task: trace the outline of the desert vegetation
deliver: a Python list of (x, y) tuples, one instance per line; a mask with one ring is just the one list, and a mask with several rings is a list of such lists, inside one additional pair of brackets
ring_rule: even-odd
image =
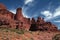
[(10, 29), (6, 28), (0, 28), (0, 40), (53, 40), (51, 39), (55, 38), (56, 35), (60, 34), (60, 32), (53, 32), (43, 31), (45, 32), (41, 31), (32, 31), (34, 32), (25, 30), (16, 29), (12, 29), (8, 28)]

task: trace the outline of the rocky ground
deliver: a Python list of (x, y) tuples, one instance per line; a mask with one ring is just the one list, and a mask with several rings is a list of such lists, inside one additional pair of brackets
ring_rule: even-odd
[(13, 29), (1, 28), (0, 29), (0, 40), (52, 40), (53, 38), (56, 34), (60, 34), (60, 32), (48, 32), (44, 31), (46, 32), (38, 31), (33, 32), (24, 30)]

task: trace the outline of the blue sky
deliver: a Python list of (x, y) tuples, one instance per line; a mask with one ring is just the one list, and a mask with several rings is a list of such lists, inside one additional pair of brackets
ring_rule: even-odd
[(43, 17), (45, 21), (49, 21), (56, 25), (56, 27), (57, 25), (60, 30), (60, 0), (0, 0), (0, 4), (1, 3), (5, 4), (8, 10), (14, 13), (16, 13), (16, 9), (19, 7), (20, 7), (24, 10), (22, 11), (24, 16), (28, 18), (33, 18), (31, 17), (37, 18), (39, 16)]

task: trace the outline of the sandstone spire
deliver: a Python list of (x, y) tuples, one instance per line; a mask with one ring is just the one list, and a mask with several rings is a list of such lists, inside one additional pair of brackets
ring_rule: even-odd
[(18, 20), (22, 19), (23, 15), (22, 14), (22, 8), (17, 8), (16, 13), (16, 19)]

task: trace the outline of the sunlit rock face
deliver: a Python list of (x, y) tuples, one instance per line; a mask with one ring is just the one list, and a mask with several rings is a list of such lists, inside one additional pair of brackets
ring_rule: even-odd
[(36, 30), (45, 31), (56, 31), (57, 29), (57, 27), (53, 24), (50, 22), (46, 22), (45, 23), (44, 18), (38, 17), (36, 21), (34, 18), (30, 19), (30, 18), (23, 17), (22, 10), (22, 8), (17, 8), (16, 10), (16, 14), (13, 13), (7, 10), (7, 9), (4, 5), (0, 3), (0, 26), (5, 25), (8, 27), (6, 28), (11, 28), (20, 29), (33, 31), (38, 31)]
[(13, 18), (13, 13), (8, 11), (6, 7), (6, 6), (1, 3), (0, 4), (0, 16), (1, 14), (0, 18), (1, 17)]

